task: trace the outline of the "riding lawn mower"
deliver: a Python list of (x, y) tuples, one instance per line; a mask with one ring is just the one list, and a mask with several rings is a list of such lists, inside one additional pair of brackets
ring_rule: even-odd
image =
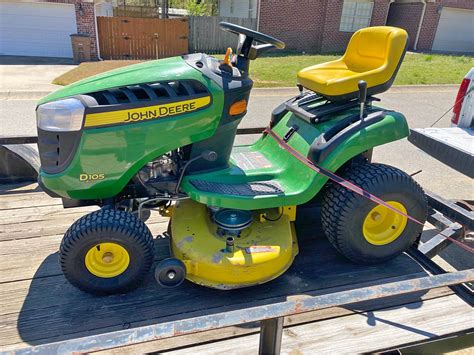
[(151, 269), (154, 257), (154, 239), (144, 221), (149, 210), (153, 209), (170, 218), (169, 227), (170, 257), (156, 265), (155, 278), (163, 287), (176, 287), (185, 280), (215, 289), (232, 289), (261, 284), (276, 278), (288, 269), (298, 253), (298, 242), (294, 226), (299, 206), (315, 199), (321, 201), (321, 217), (315, 217), (332, 245), (343, 255), (355, 263), (377, 263), (387, 261), (408, 249), (421, 234), (422, 226), (414, 220), (425, 222), (427, 207), (423, 190), (410, 176), (396, 168), (370, 162), (373, 147), (408, 137), (409, 130), (403, 114), (375, 106), (376, 95), (388, 90), (394, 80), (407, 48), (408, 36), (404, 30), (392, 27), (371, 27), (355, 31), (341, 59), (304, 68), (297, 74), (299, 94), (276, 107), (269, 117), (269, 125), (253, 145), (233, 146), (238, 126), (246, 114), (252, 85), (250, 63), (270, 49), (282, 49), (286, 44), (271, 36), (229, 23), (220, 23), (221, 29), (239, 35), (235, 56), (229, 48), (223, 60), (199, 53), (135, 64), (78, 81), (43, 98), (37, 106), (38, 143), (41, 162), (39, 185), (52, 197), (62, 198), (65, 207), (97, 205), (101, 208), (77, 220), (66, 232), (60, 247), (60, 265), (67, 279), (81, 290), (96, 294), (122, 293), (137, 287)]

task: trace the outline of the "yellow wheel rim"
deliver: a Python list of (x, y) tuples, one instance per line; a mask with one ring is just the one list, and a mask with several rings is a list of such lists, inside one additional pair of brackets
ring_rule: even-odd
[(123, 273), (129, 265), (130, 261), (130, 257), (126, 249), (120, 245), (115, 243), (100, 243), (91, 248), (87, 253), (85, 257), (85, 264), (87, 269), (95, 276), (103, 278), (110, 278), (115, 277)]
[[(366, 217), (363, 224), (363, 233), (366, 240), (373, 245), (385, 245), (391, 243), (401, 235), (407, 224), (407, 218), (398, 214), (386, 207), (381, 205), (378, 205), (369, 212)], [(389, 201), (386, 203), (407, 215), (407, 210), (401, 203), (393, 201)]]

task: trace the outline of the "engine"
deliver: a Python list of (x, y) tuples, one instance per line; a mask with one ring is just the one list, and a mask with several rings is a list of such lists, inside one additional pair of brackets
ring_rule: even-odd
[(179, 175), (179, 169), (180, 153), (177, 151), (173, 151), (160, 156), (146, 164), (137, 174), (133, 180), (134, 182), (139, 184), (145, 191), (148, 196), (152, 196), (161, 193), (171, 192), (175, 190)]
[(153, 179), (167, 178), (171, 175), (177, 175), (177, 165), (169, 154), (165, 154), (150, 162), (146, 164), (146, 166), (139, 171), (140, 178), (144, 181), (147, 182)]

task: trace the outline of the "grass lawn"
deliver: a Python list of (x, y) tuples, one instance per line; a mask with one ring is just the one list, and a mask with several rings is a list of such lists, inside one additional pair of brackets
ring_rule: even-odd
[[(446, 84), (459, 84), (464, 76), (474, 64), (474, 57), (430, 54), (407, 53), (395, 81), (395, 85)], [(286, 55), (265, 56), (254, 61), (250, 65), (251, 76), (255, 83), (255, 87), (289, 87), (296, 85), (296, 74), (300, 69), (323, 62), (334, 60), (340, 56), (330, 55), (299, 55), (290, 54)], [(105, 61), (84, 63), (55, 79), (52, 84), (67, 85), (76, 81), (105, 71), (140, 62), (141, 61)]]

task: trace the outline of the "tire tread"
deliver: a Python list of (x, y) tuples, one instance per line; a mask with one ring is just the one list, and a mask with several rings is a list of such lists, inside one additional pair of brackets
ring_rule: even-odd
[[(344, 223), (350, 219), (352, 214), (354, 204), (359, 199), (364, 198), (342, 186), (332, 182), (323, 199), (323, 206), (321, 212), (321, 220), (322, 226), (328, 240), (339, 252), (352, 261), (359, 263), (373, 263), (374, 260), (362, 257), (354, 252), (350, 247), (347, 239), (342, 232)], [(347, 180), (369, 192), (374, 185), (395, 183), (395, 182), (408, 184), (412, 194), (422, 195), (426, 203), (423, 190), (420, 185), (404, 172), (397, 168), (388, 165), (375, 163), (368, 163), (354, 165), (342, 171), (340, 175)], [(391, 258), (385, 258), (376, 260), (376, 262), (382, 262)]]
[(73, 285), (86, 292), (97, 294), (109, 293), (85, 289), (76, 279), (70, 275), (66, 261), (72, 249), (77, 247), (79, 241), (95, 231), (105, 231), (109, 233), (117, 232), (132, 238), (135, 243), (143, 248), (146, 252), (143, 271), (135, 278), (133, 282), (120, 290), (122, 292), (128, 291), (137, 287), (143, 280), (146, 276), (153, 262), (154, 244), (153, 238), (146, 224), (130, 213), (110, 208), (103, 208), (83, 216), (72, 224), (65, 234), (61, 242), (59, 252), (60, 257), (59, 261), (61, 269), (67, 280)]

